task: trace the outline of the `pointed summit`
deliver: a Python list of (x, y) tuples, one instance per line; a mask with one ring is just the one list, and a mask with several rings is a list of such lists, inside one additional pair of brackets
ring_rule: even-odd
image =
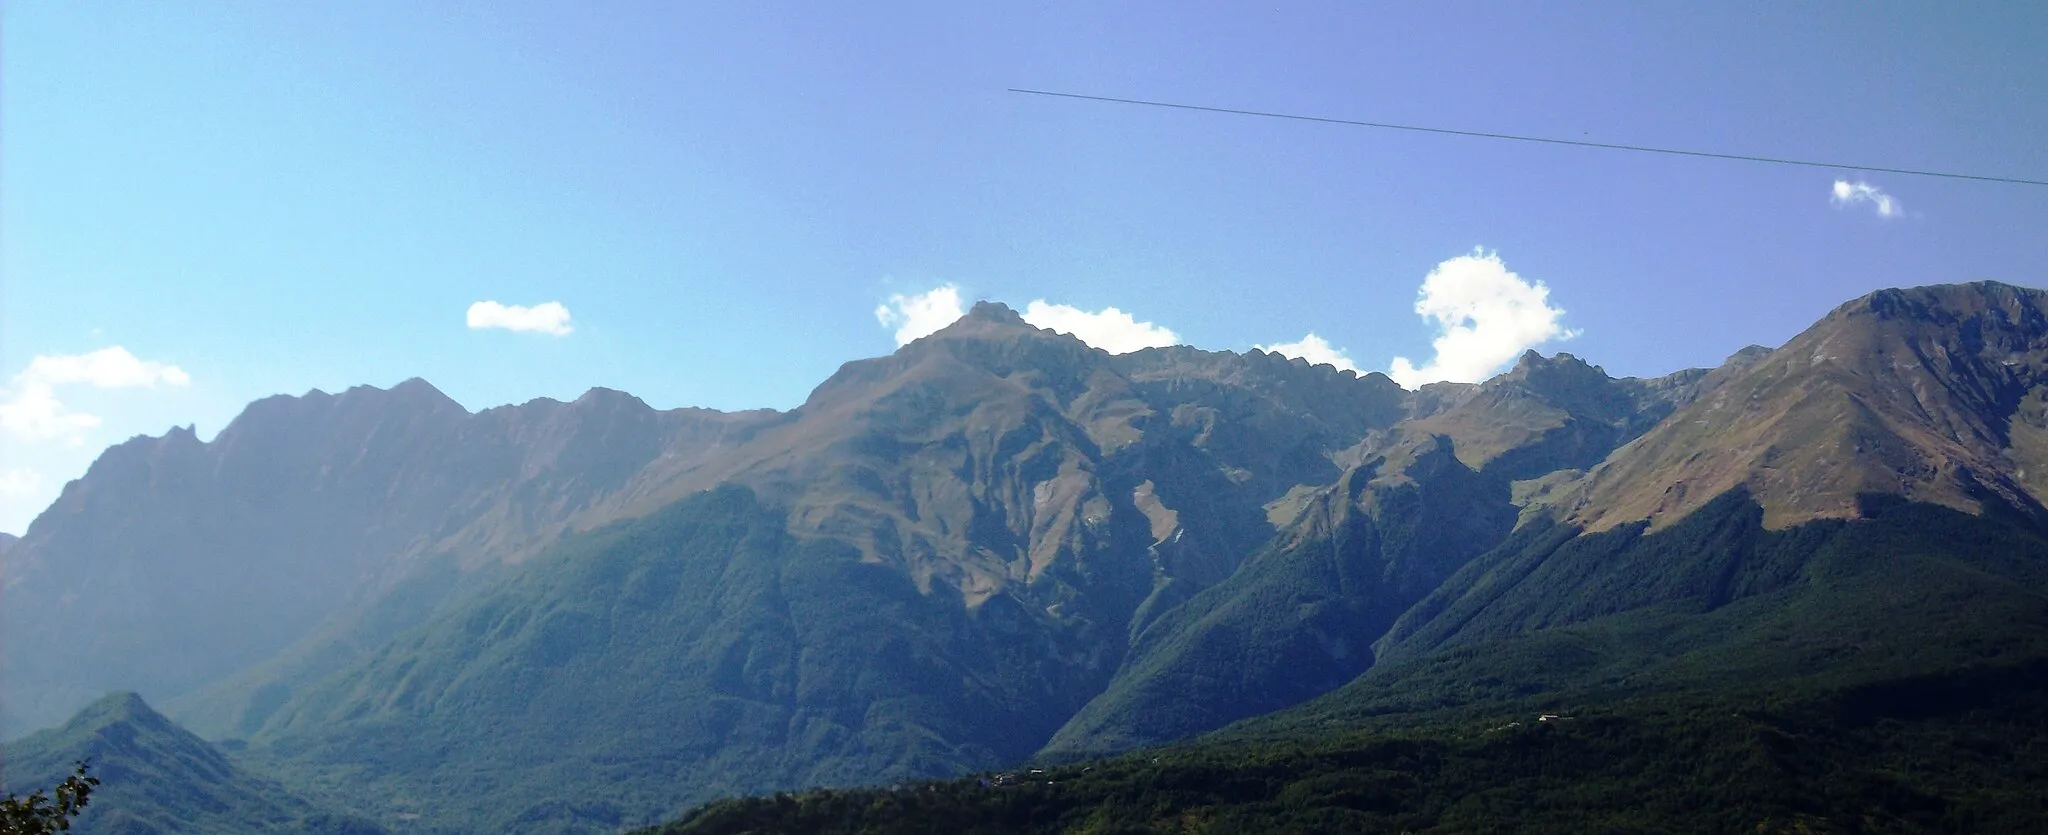
[(1027, 324), (1020, 314), (1003, 303), (985, 300), (981, 300), (974, 304), (963, 318), (1015, 325), (1023, 325)]
[(83, 708), (68, 721), (59, 732), (65, 734), (83, 734), (96, 733), (109, 726), (127, 724), (157, 732), (166, 732), (174, 728), (173, 724), (145, 702), (138, 694), (131, 691), (120, 691), (107, 694)]
[(975, 303), (966, 314), (924, 339), (935, 339), (939, 341), (968, 340), (1004, 340), (1026, 335), (1054, 336), (1053, 332), (1044, 330), (1031, 325), (1016, 311), (1003, 303), (983, 300)]

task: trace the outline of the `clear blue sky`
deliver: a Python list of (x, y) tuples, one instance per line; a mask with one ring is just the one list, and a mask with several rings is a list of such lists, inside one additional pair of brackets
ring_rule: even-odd
[[(932, 4), (574, 3), (9, 3), (0, 12), (0, 374), (18, 431), (0, 434), (0, 530), (17, 531), (107, 444), (191, 422), (208, 438), (252, 398), (424, 377), (472, 408), (614, 386), (658, 406), (791, 407), (841, 362), (895, 347), (874, 309), (888, 297), (957, 284), (964, 297), (1121, 309), (1204, 348), (1241, 350), (1318, 334), (1368, 371), (1430, 357), (1436, 330), (1416, 313), (1418, 287), (1436, 265), (1483, 247), (1527, 282), (1542, 281), (1572, 338), (1541, 342), (1634, 376), (1715, 363), (1747, 343), (1779, 344), (1838, 302), (1879, 287), (1989, 278), (2036, 286), (2048, 281), (2048, 189), (1648, 156), (1055, 100), (1005, 93), (1012, 86), (1560, 137), (2048, 178), (2048, 8), (2039, 4), (1621, 3), (1536, 10), (1533, 4)], [(466, 327), (471, 304), (559, 302), (572, 316), (566, 336)], [(1875, 200), (1831, 201), (1836, 179), (1875, 186), (1902, 209), (1884, 218)]]

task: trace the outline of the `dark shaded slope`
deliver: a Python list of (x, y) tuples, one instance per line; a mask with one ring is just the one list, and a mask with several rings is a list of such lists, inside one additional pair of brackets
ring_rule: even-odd
[(1699, 370), (1655, 381), (1615, 378), (1566, 354), (1547, 359), (1531, 352), (1512, 371), (1478, 386), (1435, 389), (1409, 403), (1416, 416), (1385, 428), (1370, 428), (1354, 452), (1368, 457), (1331, 488), (1307, 494), (1283, 533), (1236, 573), (1147, 623), (1111, 685), (1055, 736), (1046, 753), (1059, 756), (1104, 752), (1181, 738), (1290, 705), (1337, 687), (1376, 663), (1371, 647), (1400, 615), (1470, 559), (1506, 539), (1517, 518), (1510, 485), (1515, 480), (1587, 464), (1648, 428), (1701, 388), (1710, 375)]
[(1516, 518), (1504, 483), (1478, 475), (1457, 460), (1447, 440), (1436, 439), (1363, 464), (1311, 504), (1287, 534), (1224, 581), (1168, 612), (1141, 634), (1127, 663), (1107, 690), (1072, 719), (1048, 745), (1047, 753), (1063, 756), (1117, 750), (1181, 738), (1294, 704), (1342, 684), (1374, 664), (1370, 644), (1409, 606), (1470, 558), (1504, 537)]
[(1817, 520), (1782, 531), (1764, 529), (1762, 508), (1740, 492), (1726, 495), (1665, 530), (1644, 533), (1642, 525), (1576, 537), (1571, 529), (1527, 530), (1472, 563), (1401, 620), (1379, 647), (1382, 664), (1339, 690), (1293, 710), (1250, 724), (1283, 732), (1326, 722), (1474, 704), (1686, 689), (1707, 692), (1732, 685), (1808, 686), (1796, 682), (1853, 683), (1899, 676), (1936, 675), (1985, 663), (2012, 664), (2048, 658), (2048, 539), (2032, 523), (2010, 517), (1977, 517), (1947, 508), (1878, 496), (1866, 497), (1859, 521)]
[(322, 810), (271, 780), (255, 776), (200, 739), (160, 716), (133, 693), (118, 693), (92, 703), (63, 726), (34, 734), (6, 745), (6, 790), (23, 792), (56, 784), (78, 761), (89, 761), (94, 775), (103, 782), (72, 831), (92, 835), (143, 835), (147, 833), (308, 833), (312, 835), (372, 835), (385, 831), (365, 820)]
[(1424, 622), (1460, 627), (1407, 631), (1373, 670), (1328, 695), (1189, 743), (1124, 758), (924, 786), (727, 801), (700, 810), (661, 832), (1108, 832), (1174, 830), (1341, 832), (1413, 831), (1920, 832), (2036, 831), (2048, 826), (2048, 701), (2048, 538), (2023, 514), (1977, 515), (1885, 496), (1866, 497), (1857, 521), (1819, 520), (1776, 532), (1762, 526), (1763, 508), (1738, 491), (1655, 533), (1638, 526), (1586, 536), (1568, 528), (1528, 529), (1472, 563), (1446, 586), (1469, 590)]
[(393, 820), (416, 813), (432, 831), (610, 831), (621, 823), (649, 822), (719, 794), (803, 785), (883, 782), (991, 767), (1033, 752), (1093, 688), (1088, 658), (1058, 625), (1003, 596), (971, 611), (953, 598), (921, 594), (908, 577), (845, 546), (800, 540), (785, 531), (782, 513), (735, 486), (688, 499), (656, 514), (574, 539), (500, 588), (481, 594), (281, 709), (257, 742), (292, 771), (355, 798), (361, 809)]
[(2048, 686), (2048, 665), (1987, 667), (1800, 693), (1651, 697), (1586, 707), (1547, 722), (1526, 711), (1430, 717), (1407, 727), (1368, 730), (1329, 728), (1288, 740), (1205, 742), (1113, 760), (1054, 767), (1002, 781), (985, 777), (887, 789), (806, 793), (720, 802), (650, 834), (827, 833), (1415, 832), (1905, 833), (2032, 832), (2048, 830), (2048, 772), (2038, 754), (2048, 743), (2048, 709), (2037, 695)]

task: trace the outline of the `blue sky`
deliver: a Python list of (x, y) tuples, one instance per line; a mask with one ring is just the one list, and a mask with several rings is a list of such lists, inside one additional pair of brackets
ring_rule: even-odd
[[(1458, 376), (1514, 342), (1579, 354), (1618, 374), (1650, 375), (1717, 362), (1746, 343), (1779, 344), (1837, 303), (1879, 287), (1989, 278), (2036, 286), (2048, 279), (2048, 189), (1616, 153), (1047, 99), (1004, 92), (1024, 87), (1466, 129), (2048, 178), (2048, 58), (2034, 42), (2048, 18), (2039, 4), (1519, 4), (860, 4), (566, 3), (161, 4), (36, 2), (0, 6), (0, 417), (0, 530), (17, 532), (108, 443), (192, 422), (208, 438), (252, 398), (424, 377), (472, 409), (614, 386), (658, 406), (791, 407), (842, 361), (891, 351), (904, 321), (878, 322), (877, 307), (951, 286), (959, 299), (1032, 303), (1102, 342), (1170, 339), (1216, 350), (1299, 343), (1311, 331), (1364, 371), (1410, 359), (1418, 376)], [(1439, 323), (1417, 314), (1418, 295), (1433, 272), (1437, 309), (1483, 315), (1438, 358)], [(544, 329), (470, 328), (475, 304), (559, 305), (567, 318), (510, 311), (477, 320)], [(1123, 328), (1086, 316), (1112, 306), (1135, 319)]]

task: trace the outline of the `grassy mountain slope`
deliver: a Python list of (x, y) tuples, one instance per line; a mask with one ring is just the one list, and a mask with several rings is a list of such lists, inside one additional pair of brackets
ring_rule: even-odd
[(1881, 291), (1843, 305), (1781, 348), (1765, 356), (1594, 468), (1581, 486), (1560, 496), (1554, 504), (1575, 522), (1595, 531), (1643, 519), (1666, 525), (1736, 486), (1746, 487), (1765, 507), (1767, 524), (1777, 529), (1809, 519), (1853, 517), (1861, 493), (1885, 493), (1974, 511), (1988, 495), (2002, 504), (2042, 514), (2037, 493), (2048, 467), (2048, 292), (1988, 282)]
[(133, 693), (115, 693), (92, 703), (59, 728), (45, 730), (6, 745), (6, 789), (20, 793), (53, 785), (79, 761), (88, 761), (102, 783), (72, 830), (87, 835), (143, 835), (147, 833), (308, 833), (312, 835), (375, 835), (384, 831), (368, 821), (319, 808), (272, 781), (254, 775), (205, 742), (159, 715)]

